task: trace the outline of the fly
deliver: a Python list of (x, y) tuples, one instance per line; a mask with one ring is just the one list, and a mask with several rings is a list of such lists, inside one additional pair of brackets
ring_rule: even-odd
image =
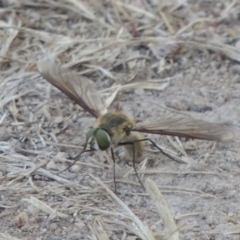
[[(80, 157), (83, 152), (99, 150), (105, 151), (110, 148), (114, 166), (114, 184), (116, 192), (115, 165), (115, 160), (113, 150), (113, 146), (123, 146), (125, 151), (125, 159), (133, 162), (133, 167), (139, 182), (143, 185), (138, 175), (135, 164), (141, 162), (144, 148), (144, 143), (147, 141), (151, 142), (159, 151), (171, 158), (172, 157), (167, 154), (156, 144), (151, 139), (142, 137), (142, 133), (177, 136), (191, 138), (213, 141), (223, 141), (232, 140), (239, 136), (240, 131), (236, 127), (225, 124), (217, 123), (213, 123), (188, 117), (172, 114), (171, 116), (163, 117), (149, 123), (144, 123), (136, 125), (134, 121), (124, 114), (120, 112), (108, 112), (106, 106), (99, 93), (92, 82), (88, 78), (81, 76), (76, 72), (65, 68), (50, 61), (37, 62), (37, 68), (42, 77), (65, 94), (72, 100), (89, 113), (96, 118), (95, 125), (86, 133), (86, 143), (83, 150), (80, 154)], [(75, 160), (66, 170), (70, 168), (77, 161)], [(90, 149), (86, 150), (89, 144)]]

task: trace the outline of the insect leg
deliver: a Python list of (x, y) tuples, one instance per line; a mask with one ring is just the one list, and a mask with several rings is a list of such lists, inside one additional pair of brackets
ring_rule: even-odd
[(148, 138), (143, 138), (145, 139), (141, 139), (133, 141), (134, 142), (148, 141), (151, 142), (152, 145), (158, 149), (161, 153), (169, 158), (174, 161), (176, 161), (171, 155), (167, 153), (160, 147), (152, 140)]
[(141, 181), (137, 172), (135, 164), (135, 147), (134, 143), (136, 142), (147, 141), (151, 142), (151, 144), (159, 150), (162, 154), (175, 161), (175, 159), (170, 155), (165, 152), (152, 140), (148, 138), (144, 138), (144, 139), (135, 140), (130, 142), (122, 142), (117, 145), (130, 145), (130, 143), (133, 147), (133, 167), (138, 179), (138, 180), (143, 187), (144, 189), (144, 186)]
[[(62, 172), (66, 171), (72, 167), (78, 160), (77, 158), (75, 161), (74, 159), (74, 162), (70, 164), (67, 168), (62, 171), (61, 171), (56, 174), (64, 173)], [(82, 153), (86, 152), (90, 152), (94, 150), (86, 150), (87, 145), (86, 143), (82, 151), (77, 157), (81, 157)]]
[(135, 155), (135, 147), (134, 143), (136, 142), (143, 141), (145, 140), (135, 140), (137, 141), (127, 142), (118, 143), (119, 146), (126, 145), (132, 145), (133, 149), (133, 167), (139, 182), (144, 189), (145, 189), (144, 185), (143, 185), (142, 181), (141, 181), (136, 168)]
[(115, 165), (115, 159), (113, 149), (111, 146), (111, 154), (113, 162), (113, 177), (114, 183), (115, 193), (117, 194), (116, 182), (116, 178)]

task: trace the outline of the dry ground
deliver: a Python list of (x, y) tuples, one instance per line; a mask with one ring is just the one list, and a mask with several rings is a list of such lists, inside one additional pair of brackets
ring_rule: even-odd
[[(0, 69), (0, 162), (0, 239), (44, 239), (49, 240), (72, 239), (185, 239), (240, 239), (240, 171), (239, 142), (214, 144), (206, 141), (191, 141), (154, 135), (153, 139), (167, 149), (178, 154), (178, 158), (186, 163), (175, 162), (161, 154), (149, 145), (146, 146), (145, 160), (137, 166), (142, 180), (146, 180), (146, 191), (141, 188), (131, 167), (118, 159), (117, 171), (119, 196), (113, 195), (112, 162), (109, 152), (101, 153), (85, 153), (71, 171), (56, 175), (57, 171), (62, 170), (78, 155), (85, 140), (85, 133), (94, 121), (92, 117), (40, 77), (35, 68), (36, 61), (45, 57), (50, 58), (54, 57), (58, 63), (74, 69), (93, 80), (105, 98), (111, 97), (117, 86), (125, 86), (118, 93), (112, 106), (120, 109), (135, 118), (137, 122), (151, 118), (161, 118), (168, 112), (180, 111), (201, 119), (217, 122), (228, 121), (240, 127), (240, 65), (240, 1), (209, 1), (177, 0), (173, 1), (141, 0), (124, 1), (120, 0), (99, 1), (63, 0), (4, 0), (0, 5)], [(121, 159), (121, 148), (115, 148), (115, 154)], [(126, 84), (134, 83), (133, 88)]]

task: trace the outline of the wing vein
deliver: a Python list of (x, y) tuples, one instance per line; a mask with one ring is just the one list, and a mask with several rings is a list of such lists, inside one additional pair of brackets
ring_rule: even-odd
[(65, 68), (53, 63), (50, 61), (41, 61), (37, 63), (37, 67), (38, 71), (42, 77), (65, 94), (93, 116), (97, 118), (98, 116), (107, 112), (105, 105), (100, 95), (96, 89), (91, 81), (85, 77), (81, 77), (78, 73)]

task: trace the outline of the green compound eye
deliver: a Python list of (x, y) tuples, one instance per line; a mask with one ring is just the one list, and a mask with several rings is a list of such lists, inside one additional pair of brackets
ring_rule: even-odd
[(99, 149), (104, 150), (108, 149), (110, 146), (110, 138), (107, 132), (101, 129), (98, 129), (96, 132), (96, 138), (99, 148)]
[(87, 132), (86, 137), (86, 142), (90, 141), (89, 140), (97, 130), (96, 128), (92, 128)]

